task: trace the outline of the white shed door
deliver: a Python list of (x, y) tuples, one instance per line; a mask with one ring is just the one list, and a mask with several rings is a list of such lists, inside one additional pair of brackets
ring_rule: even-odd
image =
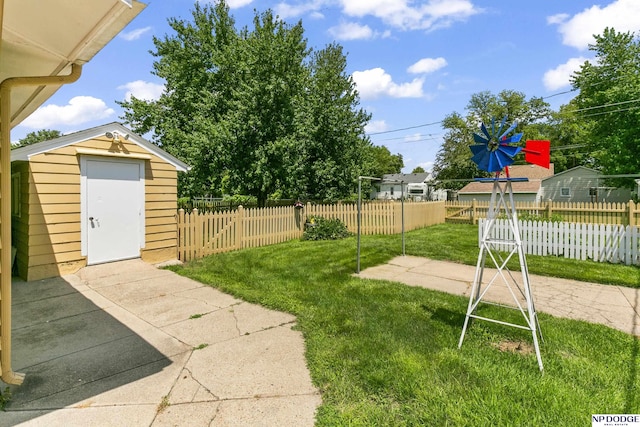
[(86, 200), (83, 212), (85, 229), (87, 260), (88, 264), (93, 264), (138, 257), (140, 256), (141, 240), (144, 224), (144, 187), (142, 162), (107, 160), (92, 160), (88, 159), (84, 162), (86, 177), (85, 194)]

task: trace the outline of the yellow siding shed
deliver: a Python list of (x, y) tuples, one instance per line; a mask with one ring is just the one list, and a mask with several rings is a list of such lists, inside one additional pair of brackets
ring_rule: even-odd
[(12, 221), (13, 245), (16, 250), (14, 271), (26, 281), (73, 273), (86, 265), (137, 257), (152, 263), (169, 261), (177, 258), (177, 173), (188, 171), (187, 165), (118, 123), (110, 123), (51, 140), (12, 150)]

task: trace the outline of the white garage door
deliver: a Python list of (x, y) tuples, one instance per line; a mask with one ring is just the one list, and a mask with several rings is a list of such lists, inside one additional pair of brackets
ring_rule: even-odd
[(81, 163), (83, 186), (82, 193), (83, 248), (86, 252), (88, 264), (93, 264), (139, 257), (144, 240), (144, 163), (140, 161), (83, 158)]

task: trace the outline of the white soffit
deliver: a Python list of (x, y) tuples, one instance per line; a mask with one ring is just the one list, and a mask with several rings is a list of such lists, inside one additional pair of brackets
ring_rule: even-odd
[[(72, 63), (85, 64), (123, 29), (132, 20), (144, 9), (145, 5), (137, 0), (92, 0), (88, 1), (68, 0), (0, 0), (0, 5), (4, 4), (1, 26), (0, 63), (0, 82), (8, 78), (17, 77), (66, 75), (70, 73)], [(18, 124), (34, 111), (59, 89), (60, 84), (43, 87), (15, 87), (12, 92), (11, 103), (11, 129)]]

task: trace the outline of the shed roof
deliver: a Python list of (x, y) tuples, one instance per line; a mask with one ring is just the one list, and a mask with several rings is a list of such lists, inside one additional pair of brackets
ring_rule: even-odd
[(118, 122), (110, 123), (73, 133), (54, 139), (18, 148), (11, 151), (11, 161), (28, 161), (31, 156), (47, 152), (80, 142), (103, 136), (108, 132), (115, 133), (122, 136), (128, 135), (128, 141), (137, 145), (174, 166), (178, 171), (185, 172), (189, 170), (190, 166), (130, 130)]

